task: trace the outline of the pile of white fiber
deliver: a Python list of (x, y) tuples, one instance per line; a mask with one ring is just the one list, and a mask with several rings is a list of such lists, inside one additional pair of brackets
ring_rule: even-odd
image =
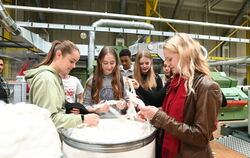
[(118, 143), (122, 143), (141, 139), (149, 135), (153, 132), (154, 129), (151, 125), (151, 128), (148, 128), (147, 124), (141, 122), (128, 120), (116, 119), (101, 119), (98, 125), (93, 127), (83, 126), (85, 127), (79, 128), (74, 128), (70, 137), (75, 139), (78, 140), (93, 143), (112, 143), (110, 144)]
[(0, 126), (1, 124), (0, 133), (0, 158), (59, 158), (62, 156), (61, 147), (61, 143), (56, 129), (53, 123), (50, 118), (50, 113), (48, 110), (37, 107), (39, 106), (23, 103), (19, 103), (14, 105), (10, 104), (5, 104), (4, 102), (0, 102)]

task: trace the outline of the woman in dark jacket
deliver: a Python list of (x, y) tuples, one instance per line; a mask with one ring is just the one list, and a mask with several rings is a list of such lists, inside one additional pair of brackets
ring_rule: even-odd
[(162, 80), (159, 75), (154, 72), (153, 65), (153, 59), (149, 51), (147, 50), (143, 50), (138, 52), (137, 52), (135, 61), (134, 74), (133, 78), (137, 80), (138, 81), (140, 85), (138, 89), (137, 88), (136, 93), (139, 97), (144, 103), (146, 105), (153, 105), (158, 107), (162, 105), (161, 104), (157, 104), (154, 102), (152, 102), (150, 98), (148, 98), (144, 97), (145, 93), (144, 91), (149, 92), (156, 92), (163, 88)]
[[(148, 119), (156, 127), (164, 129), (164, 136), (162, 146), (162, 158), (211, 158), (213, 157), (209, 143), (213, 138), (212, 132), (216, 129), (216, 121), (218, 112), (222, 102), (222, 94), (219, 85), (212, 80), (206, 59), (204, 57), (201, 52), (199, 43), (188, 36), (187, 34), (181, 33), (170, 38), (164, 45), (164, 52), (165, 58), (174, 74), (174, 76), (170, 84), (162, 104), (162, 111), (154, 106), (140, 107), (140, 111), (138, 114), (139, 120)], [(138, 87), (138, 82), (133, 84)]]

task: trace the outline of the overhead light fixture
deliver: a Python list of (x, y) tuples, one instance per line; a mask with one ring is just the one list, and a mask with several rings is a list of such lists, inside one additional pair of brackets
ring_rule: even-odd
[(80, 33), (80, 38), (82, 39), (86, 39), (87, 38), (87, 34), (85, 32), (81, 32), (83, 33)]

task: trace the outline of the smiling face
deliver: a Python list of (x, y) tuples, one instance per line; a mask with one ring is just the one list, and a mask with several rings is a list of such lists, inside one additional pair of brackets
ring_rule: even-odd
[(139, 61), (140, 69), (142, 73), (147, 73), (150, 69), (152, 64), (152, 60), (146, 57), (142, 57)]
[(80, 54), (78, 50), (74, 50), (70, 53), (68, 53), (63, 56), (61, 51), (58, 51), (56, 54), (58, 60), (56, 61), (58, 66), (57, 68), (58, 72), (62, 74), (63, 75), (69, 74), (70, 70), (71, 71), (74, 67), (75, 69), (76, 63), (80, 58)]
[(179, 73), (179, 71), (177, 67), (178, 63), (179, 63), (180, 55), (177, 53), (170, 50), (171, 49), (164, 48), (164, 53), (165, 59), (168, 65), (174, 74)]
[(107, 53), (104, 57), (102, 61), (101, 60), (101, 64), (103, 71), (103, 73), (106, 75), (108, 75), (112, 73), (117, 63), (116, 64), (116, 60), (113, 54), (109, 53)]

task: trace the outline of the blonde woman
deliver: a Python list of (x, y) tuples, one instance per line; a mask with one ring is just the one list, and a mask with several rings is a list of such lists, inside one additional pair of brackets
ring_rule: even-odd
[(133, 78), (138, 82), (140, 86), (136, 89), (136, 93), (145, 104), (146, 105), (153, 105), (158, 106), (158, 107), (162, 105), (156, 104), (149, 98), (145, 97), (145, 93), (149, 92), (153, 92), (151, 93), (158, 91), (163, 88), (162, 80), (161, 79), (159, 75), (154, 72), (153, 65), (153, 59), (149, 51), (147, 50), (144, 50), (137, 52), (135, 61), (134, 74)]
[(219, 85), (212, 80), (207, 62), (201, 52), (200, 44), (184, 33), (180, 33), (167, 40), (164, 46), (164, 54), (168, 64), (174, 74), (174, 76), (169, 86), (169, 88), (162, 104), (162, 111), (154, 106), (140, 107), (141, 111), (137, 114), (140, 120), (147, 119), (155, 126), (164, 130), (164, 134), (162, 146), (162, 158), (212, 158), (213, 156), (209, 143), (209, 141), (213, 139), (213, 134), (212, 134), (216, 127), (216, 120), (219, 109), (222, 104), (222, 94)]

